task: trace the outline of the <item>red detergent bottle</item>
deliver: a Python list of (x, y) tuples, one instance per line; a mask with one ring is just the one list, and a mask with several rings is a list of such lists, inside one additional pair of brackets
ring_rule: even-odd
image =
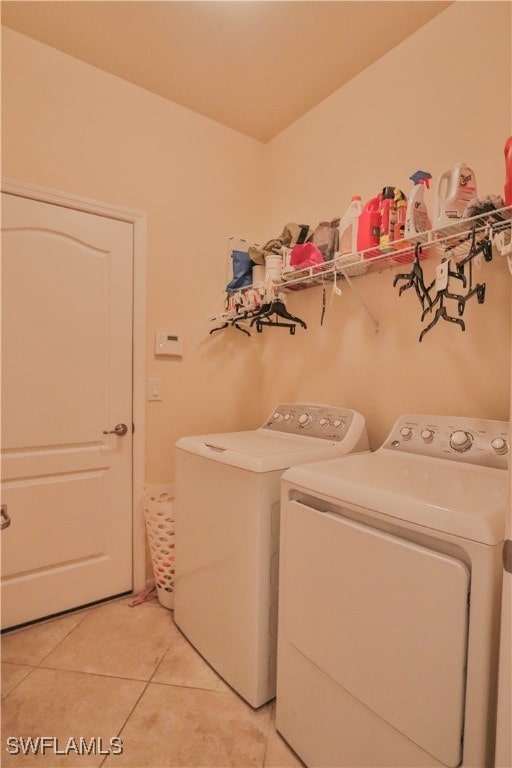
[(508, 206), (512, 205), (512, 135), (506, 142), (504, 151), (505, 153), (506, 178), (505, 179), (504, 195), (505, 205)]
[(357, 240), (357, 249), (359, 253), (363, 252), (364, 258), (371, 258), (379, 253), (378, 247), (380, 240), (380, 215), (382, 196), (383, 195), (379, 194), (366, 203), (359, 217)]

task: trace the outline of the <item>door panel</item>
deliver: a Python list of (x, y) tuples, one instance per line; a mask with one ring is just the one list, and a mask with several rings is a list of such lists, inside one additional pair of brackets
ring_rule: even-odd
[(285, 602), (280, 606), (286, 638), (306, 657), (340, 687), (399, 732), (447, 766), (456, 766), (460, 763), (464, 712), (468, 616), (469, 571), (463, 563), (453, 558), (335, 514), (321, 512), (298, 502), (289, 502), (285, 513), (286, 535), (282, 548)]
[[(2, 627), (8, 627), (132, 589), (132, 480), (132, 326), (133, 224), (60, 206), (2, 193), (2, 503), (7, 505), (12, 524), (2, 531)], [(122, 422), (128, 425), (127, 435), (103, 434)]]
[[(4, 577), (13, 576), (20, 572), (27, 572), (51, 567), (56, 563), (77, 561), (100, 555), (105, 549), (102, 520), (109, 512), (104, 508), (105, 486), (109, 476), (104, 472), (80, 472), (75, 474), (67, 474), (33, 480), (23, 480), (18, 483), (8, 483), (10, 506), (16, 523), (11, 532), (16, 534), (16, 541), (23, 542), (22, 547), (6, 546), (2, 559), (2, 573)], [(83, 526), (80, 522), (88, 518), (89, 533), (86, 539), (83, 535)], [(25, 514), (19, 515), (15, 510), (26, 510)]]

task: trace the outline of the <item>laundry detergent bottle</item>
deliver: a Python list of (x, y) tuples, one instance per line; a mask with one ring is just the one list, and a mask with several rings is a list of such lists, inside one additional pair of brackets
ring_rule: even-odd
[(438, 178), (434, 206), (434, 228), (440, 228), (461, 219), (469, 201), (477, 196), (477, 188), (475, 174), (465, 163), (458, 163), (450, 170), (445, 172)]
[(356, 253), (358, 249), (358, 231), (359, 217), (362, 211), (362, 204), (360, 196), (352, 196), (350, 204), (340, 221), (339, 230), (339, 250), (341, 255), (345, 254)]
[(430, 180), (432, 177), (430, 173), (422, 171), (417, 171), (409, 178), (415, 183), (408, 198), (406, 212), (404, 232), (404, 237), (406, 238), (431, 229), (431, 225), (426, 204), (424, 198), (425, 194), (425, 190), (430, 188)]
[(382, 194), (378, 194), (366, 203), (359, 217), (358, 227), (357, 248), (358, 252), (363, 252), (364, 258), (370, 258), (378, 252), (371, 250), (379, 246), (380, 236), (380, 223)]

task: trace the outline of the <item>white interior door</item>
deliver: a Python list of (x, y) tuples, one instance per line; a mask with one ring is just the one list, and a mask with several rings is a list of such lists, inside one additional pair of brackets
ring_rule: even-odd
[[(2, 628), (9, 627), (132, 589), (132, 398), (133, 226), (127, 222), (2, 192), (2, 505), (6, 505), (11, 525), (2, 529)], [(126, 424), (126, 434), (107, 434), (119, 424)]]

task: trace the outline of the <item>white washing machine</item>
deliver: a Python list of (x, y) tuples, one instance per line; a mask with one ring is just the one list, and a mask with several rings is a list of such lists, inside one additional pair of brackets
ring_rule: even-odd
[(280, 477), (290, 466), (369, 449), (364, 417), (356, 411), (333, 406), (304, 404), (282, 404), (277, 406), (265, 424), (256, 430), (180, 438), (176, 445), (175, 525), (176, 570), (175, 574), (174, 621), (189, 640), (218, 673), (254, 708), (275, 697), (280, 487)]
[(398, 420), (382, 447), (375, 452), (292, 468), (282, 475), (282, 495), (276, 727), (308, 766), (363, 768), (457, 766), (476, 768), (493, 767), (498, 645), (505, 517), (508, 504), (509, 423), (460, 418), (406, 415)]

